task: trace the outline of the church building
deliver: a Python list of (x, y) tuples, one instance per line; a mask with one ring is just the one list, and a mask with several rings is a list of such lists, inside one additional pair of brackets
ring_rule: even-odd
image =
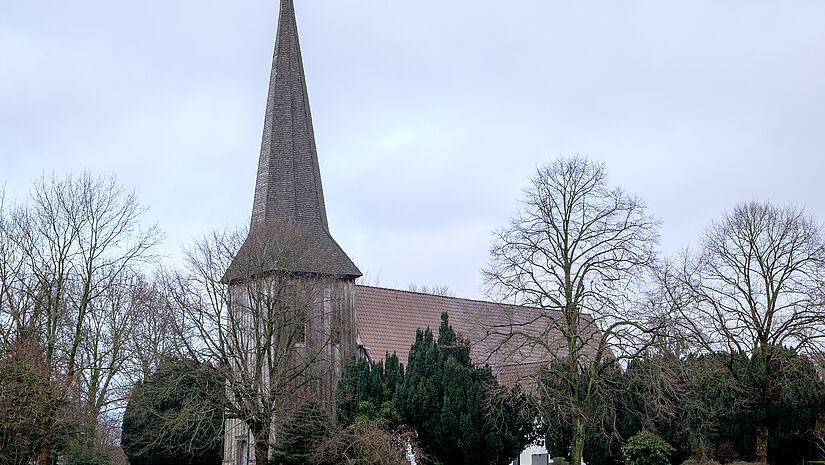
[[(496, 303), (367, 286), (355, 284), (361, 273), (333, 237), (327, 219), (319, 164), (295, 16), (293, 0), (281, 0), (277, 34), (268, 92), (261, 148), (256, 179), (249, 236), (225, 275), (231, 291), (237, 279), (250, 279), (250, 274), (243, 271), (254, 247), (283, 235), (286, 227), (299, 238), (291, 244), (303, 259), (289, 266), (287, 271), (307, 283), (318, 284), (323, 297), (317, 305), (326, 307), (312, 313), (314, 319), (307, 324), (319, 338), (332, 342), (326, 349), (325, 358), (334, 366), (328, 373), (327, 388), (320, 394), (328, 404), (334, 405), (334, 389), (344, 358), (357, 355), (380, 361), (388, 353), (396, 353), (405, 366), (418, 328), (438, 328), (442, 312), (447, 312), (454, 329), (471, 342), (471, 356), (476, 364), (489, 364), (501, 383), (512, 382), (548, 363), (546, 358), (517, 350), (499, 350), (502, 342), (491, 337), (486, 328), (520, 319), (526, 322), (530, 309), (500, 305)], [(228, 419), (225, 428), (224, 465), (247, 465), (255, 462), (249, 447), (252, 442), (248, 429), (238, 419)], [(276, 259), (263, 259), (259, 276), (282, 271), (288, 266)], [(520, 463), (534, 463), (532, 453), (547, 464), (546, 452), (537, 450), (522, 456)]]

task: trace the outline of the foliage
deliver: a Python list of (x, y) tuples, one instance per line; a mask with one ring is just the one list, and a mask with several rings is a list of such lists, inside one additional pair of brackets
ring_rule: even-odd
[[(672, 401), (674, 408), (670, 417), (655, 419), (643, 419), (636, 426), (654, 429), (668, 439), (677, 449), (674, 459), (682, 460), (687, 452), (695, 460), (715, 459), (723, 463), (739, 459), (753, 460), (758, 423), (767, 425), (771, 431), (769, 457), (772, 464), (790, 465), (819, 456), (808, 431), (815, 427), (818, 416), (825, 412), (825, 385), (819, 380), (809, 359), (782, 348), (776, 348), (774, 357), (781, 359), (784, 366), (776, 394), (769, 404), (760, 403), (753, 394), (756, 388), (743, 373), (758, 372), (759, 357), (742, 354), (715, 353), (710, 355), (671, 358), (655, 361), (673, 365), (670, 370), (678, 379), (678, 392), (674, 392)], [(629, 404), (627, 413), (641, 418), (639, 407)], [(643, 395), (643, 391), (632, 385), (638, 395)]]
[(331, 431), (333, 426), (331, 417), (325, 408), (316, 401), (306, 401), (296, 411), (292, 413), (280, 432), (278, 441), (274, 448), (270, 463), (274, 465), (304, 465), (319, 441)]
[(417, 332), (417, 339), (410, 352), (410, 364), (406, 372), (395, 354), (386, 354), (384, 362), (370, 362), (365, 359), (348, 361), (345, 365), (336, 396), (338, 422), (344, 425), (352, 425), (356, 421), (370, 421), (392, 432), (402, 424), (416, 430), (419, 439), (427, 454), (445, 463), (508, 463), (527, 443), (532, 430), (532, 418), (523, 414), (524, 396), (511, 393), (503, 399), (494, 399), (493, 393), (503, 389), (496, 382), (489, 367), (477, 368), (471, 364), (468, 341), (461, 340), (449, 324), (448, 317), (444, 313), (437, 343), (429, 329)]
[[(583, 457), (585, 462), (591, 465), (613, 465), (622, 463), (621, 444), (619, 432), (622, 428), (620, 423), (621, 403), (626, 401), (626, 380), (620, 369), (614, 368), (607, 371), (601, 376), (598, 391), (593, 400), (591, 414), (591, 426), (586, 437), (583, 449)], [(543, 412), (545, 445), (551, 456), (570, 459), (571, 432), (569, 391), (566, 382), (562, 377), (567, 370), (561, 362), (554, 362), (541, 373), (540, 411)], [(588, 378), (586, 373), (580, 378), (580, 382)]]
[(379, 423), (364, 417), (357, 417), (350, 425), (332, 432), (321, 441), (311, 454), (309, 463), (320, 465), (409, 465), (410, 461), (406, 459), (408, 450), (415, 451), (415, 455), (419, 463), (424, 456), (421, 451), (417, 449), (413, 434), (396, 431), (388, 431)]
[(158, 465), (168, 463), (198, 465), (219, 464), (222, 458), (223, 413), (215, 399), (223, 395), (223, 384), (218, 373), (214, 368), (190, 360), (168, 359), (160, 364), (151, 376), (135, 385), (125, 411), (122, 429), (122, 447), (132, 465)]
[[(690, 458), (698, 463), (715, 460), (726, 463), (736, 460), (752, 460), (759, 404), (751, 402), (745, 391), (750, 388), (739, 381), (723, 363), (736, 360), (737, 370), (749, 370), (754, 358), (741, 355), (734, 357), (724, 354), (678, 356), (673, 353), (660, 352), (632, 361), (625, 370), (616, 370), (604, 377), (605, 383), (593, 406), (594, 432), (588, 434), (584, 449), (586, 463), (597, 465), (618, 465), (623, 463), (621, 443), (643, 430), (655, 432), (675, 448), (669, 458), (676, 464)], [(770, 459), (773, 464), (790, 465), (823, 456), (815, 445), (818, 419), (825, 415), (825, 384), (816, 377), (816, 371), (809, 359), (787, 351), (785, 356), (786, 376), (775, 404), (765, 413), (772, 432)], [(544, 412), (552, 412), (549, 406), (558, 406), (556, 415), (545, 415), (546, 446), (553, 456), (569, 457), (570, 424), (563, 412), (565, 399), (562, 381), (552, 375), (559, 367), (551, 364), (542, 380)]]
[(339, 381), (336, 393), (336, 414), (338, 422), (344, 425), (350, 425), (358, 415), (362, 415), (375, 420), (379, 420), (391, 427), (397, 427), (400, 423), (400, 417), (393, 401), (394, 394), (403, 381), (404, 375), (404, 369), (396, 355), (386, 354), (384, 361), (372, 362), (363, 357), (357, 361), (353, 358), (346, 360), (343, 368), (342, 377)]
[(822, 225), (797, 207), (781, 207), (762, 202), (751, 202), (738, 205), (708, 228), (696, 253), (685, 255), (677, 266), (667, 268), (664, 281), (670, 306), (679, 316), (674, 321), (681, 336), (704, 352), (729, 357), (725, 365), (742, 388), (739, 395), (752, 405), (751, 423), (756, 425), (755, 435), (747, 450), (757, 462), (767, 463), (772, 443), (776, 441), (770, 411), (776, 408), (786, 373), (783, 366), (789, 352), (804, 355), (820, 354), (825, 347), (825, 243)]
[(626, 439), (643, 430), (654, 431), (674, 446), (675, 450), (671, 457), (674, 462), (678, 463), (690, 457), (701, 458), (708, 456), (710, 449), (718, 440), (718, 418), (733, 415), (739, 405), (734, 396), (735, 385), (723, 369), (717, 366), (716, 359), (708, 356), (698, 357), (690, 355), (681, 357), (665, 350), (633, 361), (623, 375), (626, 392), (621, 394), (620, 425), (620, 436)]
[(112, 461), (111, 452), (110, 448), (106, 447), (97, 436), (92, 425), (84, 428), (68, 440), (63, 449), (63, 462), (66, 465), (109, 465)]
[(468, 341), (459, 338), (450, 325), (447, 313), (443, 314), (437, 343), (429, 329), (417, 331), (416, 340), (410, 351), (408, 367), (402, 383), (396, 392), (394, 401), (403, 423), (416, 431), (424, 451), (435, 460), (452, 464), (505, 464), (510, 462), (529, 441), (532, 430), (532, 419), (519, 414), (518, 404), (494, 403), (490, 393), (499, 387), (489, 367), (475, 368), (470, 361)]
[(0, 463), (19, 464), (27, 464), (38, 454), (46, 433), (41, 421), (57, 407), (57, 386), (48, 378), (48, 369), (45, 365), (42, 348), (33, 338), (24, 336), (12, 342), (2, 353), (0, 359), (0, 426)]
[[(792, 350), (780, 347), (770, 349), (775, 353), (771, 357), (777, 364), (774, 370), (773, 392), (766, 396), (757, 395), (761, 381), (755, 380), (751, 376), (764, 370), (761, 362), (764, 358), (756, 354), (750, 356), (740, 355), (735, 358), (739, 363), (733, 366), (730, 377), (738, 381), (740, 388), (735, 394), (741, 404), (734, 416), (718, 416), (720, 422), (720, 446), (727, 442), (731, 443), (741, 459), (758, 461), (754, 451), (757, 440), (759, 427), (765, 425), (771, 432), (768, 443), (768, 457), (771, 463), (779, 465), (792, 465), (803, 460), (821, 456), (815, 448), (809, 433), (816, 425), (819, 416), (825, 414), (825, 387), (809, 358), (798, 354)], [(728, 456), (717, 456), (718, 461), (728, 461)], [(726, 360), (735, 359), (727, 355)]]
[(654, 433), (647, 431), (643, 431), (630, 438), (627, 444), (623, 447), (623, 451), (626, 457), (631, 461), (633, 465), (669, 465), (668, 457), (674, 452), (674, 448), (663, 439)]

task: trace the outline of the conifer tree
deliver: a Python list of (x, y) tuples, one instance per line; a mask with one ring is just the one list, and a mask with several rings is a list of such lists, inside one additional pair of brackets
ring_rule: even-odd
[(307, 401), (291, 414), (288, 421), (284, 425), (277, 443), (274, 448), (273, 454), (269, 463), (273, 465), (304, 465), (318, 444), (332, 429), (332, 419), (324, 407), (315, 401)]
[[(416, 340), (410, 351), (406, 375), (394, 398), (403, 422), (416, 431), (424, 451), (440, 462), (452, 464), (508, 464), (528, 443), (532, 426), (531, 421), (514, 410), (492, 414), (488, 393), (498, 385), (489, 367), (477, 368), (471, 362), (468, 341), (461, 339), (449, 324), (448, 315), (443, 313), (437, 342), (429, 328), (417, 331)], [(503, 424), (493, 422), (493, 417), (507, 419)]]
[(404, 370), (396, 354), (386, 354), (384, 362), (371, 362), (364, 358), (357, 360), (351, 358), (345, 362), (341, 378), (336, 391), (336, 417), (339, 423), (344, 426), (351, 425), (360, 414), (366, 416), (373, 420), (379, 420), (387, 426), (393, 427), (398, 426), (400, 420), (393, 399), (396, 390), (403, 380)]
[(132, 465), (150, 465), (172, 463), (195, 465), (219, 464), (222, 457), (222, 445), (224, 413), (216, 399), (224, 394), (224, 384), (217, 371), (212, 367), (189, 360), (170, 359), (163, 362), (151, 376), (134, 386), (124, 414), (121, 444)]
[[(418, 439), (426, 454), (438, 462), (450, 464), (508, 464), (530, 440), (533, 428), (532, 421), (519, 406), (512, 403), (497, 405), (493, 411), (490, 393), (499, 387), (489, 367), (478, 368), (471, 364), (469, 342), (460, 338), (449, 324), (448, 315), (443, 313), (437, 341), (429, 328), (417, 331), (415, 342), (410, 350), (406, 372), (395, 354), (386, 354), (385, 361), (371, 363), (365, 359), (347, 361), (337, 391), (337, 419), (343, 425), (350, 425), (360, 416), (390, 427), (404, 425), (415, 430)], [(507, 400), (511, 400), (519, 396), (507, 395)]]

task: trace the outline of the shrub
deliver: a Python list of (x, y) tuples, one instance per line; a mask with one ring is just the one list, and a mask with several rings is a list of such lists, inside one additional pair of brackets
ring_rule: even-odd
[(408, 433), (392, 432), (382, 429), (379, 424), (364, 417), (357, 417), (351, 426), (329, 433), (318, 445), (310, 456), (308, 462), (319, 465), (409, 465), (407, 458), (408, 447), (412, 447), (420, 464), (423, 455), (416, 447), (412, 435)]
[(290, 465), (302, 465), (306, 463), (308, 458), (312, 453), (315, 446), (332, 428), (332, 419), (328, 412), (317, 402), (309, 401), (301, 405), (290, 417), (284, 425), (269, 464)]
[(108, 465), (111, 461), (110, 451), (96, 436), (93, 427), (89, 426), (80, 431), (68, 441), (64, 448), (63, 455), (63, 462), (67, 465)]
[(138, 381), (132, 391), (124, 413), (121, 436), (121, 445), (131, 465), (164, 465), (168, 464), (205, 465), (220, 465), (223, 455), (223, 435), (224, 411), (212, 400), (221, 396), (226, 386), (218, 371), (214, 367), (191, 360), (171, 358), (161, 362), (155, 371), (143, 381)]
[(680, 465), (720, 465), (718, 461), (712, 460), (699, 460), (689, 459), (685, 461)]
[(651, 432), (643, 431), (630, 438), (628, 442), (623, 448), (623, 452), (627, 459), (635, 465), (669, 465), (668, 456), (674, 452), (674, 448), (659, 436)]
[[(26, 464), (34, 461), (46, 437), (45, 432), (40, 427), (40, 422), (32, 419), (44, 418), (54, 414), (58, 406), (64, 407), (57, 382), (50, 377), (49, 368), (45, 360), (45, 350), (35, 337), (25, 335), (7, 343), (0, 352), (0, 426), (0, 462), (14, 464)], [(52, 440), (62, 440), (66, 438), (53, 436)]]
[(728, 463), (737, 460), (740, 456), (736, 449), (734, 444), (730, 442), (727, 442), (720, 445), (719, 446), (716, 451), (716, 459), (723, 463)]

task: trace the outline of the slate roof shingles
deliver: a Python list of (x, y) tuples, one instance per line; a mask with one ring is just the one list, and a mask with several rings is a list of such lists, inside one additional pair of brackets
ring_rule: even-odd
[[(246, 264), (257, 260), (244, 256), (255, 252), (255, 244), (260, 243), (258, 236), (272, 233), (285, 224), (300, 229), (300, 246), (305, 249), (304, 256), (313, 258), (302, 263), (299, 269), (288, 269), (284, 271), (336, 275), (351, 278), (361, 276), (360, 271), (332, 237), (328, 226), (315, 139), (293, 1), (282, 0), (269, 85), (250, 227), (250, 235), (226, 273), (225, 281), (250, 278), (244, 271)], [(263, 272), (275, 271), (284, 268), (274, 261), (265, 264)]]

